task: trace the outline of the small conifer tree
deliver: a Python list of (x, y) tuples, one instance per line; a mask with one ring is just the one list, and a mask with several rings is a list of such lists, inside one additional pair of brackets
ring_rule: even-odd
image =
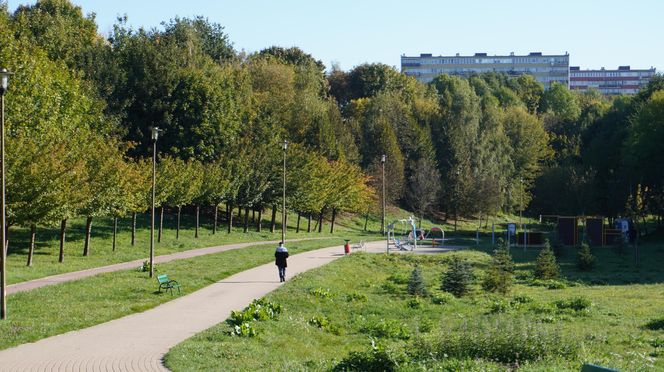
[(494, 252), (492, 263), (486, 274), (482, 283), (482, 286), (484, 290), (492, 292), (498, 292), (504, 294), (508, 293), (513, 283), (514, 263), (505, 243), (501, 237), (498, 241), (496, 249)]
[(450, 263), (448, 270), (443, 275), (442, 280), (441, 289), (452, 294), (457, 297), (461, 297), (469, 293), (470, 289), (470, 285), (473, 278), (472, 268), (468, 262), (462, 260), (455, 256)]
[(585, 241), (583, 241), (578, 254), (578, 259), (577, 264), (579, 269), (583, 271), (590, 271), (594, 267), (596, 259), (595, 256), (593, 256), (588, 243)]
[(408, 285), (408, 293), (415, 296), (427, 296), (427, 290), (426, 286), (420, 267), (416, 266), (413, 270), (410, 277)]
[(559, 275), (560, 269), (556, 261), (556, 257), (551, 249), (550, 243), (547, 238), (544, 243), (544, 248), (540, 252), (538, 256), (536, 261), (536, 265), (534, 274), (536, 278), (544, 280), (552, 279), (556, 279)]

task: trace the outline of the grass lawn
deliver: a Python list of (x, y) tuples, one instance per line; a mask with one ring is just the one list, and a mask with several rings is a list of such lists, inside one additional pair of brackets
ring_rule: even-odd
[[(90, 255), (85, 257), (83, 253), (85, 219), (74, 219), (69, 222), (66, 234), (65, 258), (63, 263), (58, 263), (59, 245), (59, 228), (38, 227), (35, 252), (32, 267), (26, 267), (29, 243), (29, 229), (13, 227), (10, 232), (10, 243), (7, 258), (7, 283), (12, 284), (48, 276), (145, 258), (149, 257), (149, 215), (139, 215), (137, 221), (136, 243), (131, 246), (131, 219), (123, 219), (119, 221), (116, 250), (112, 251), (112, 220), (105, 218), (97, 218), (93, 220)], [(171, 214), (164, 214), (164, 229), (161, 242), (157, 244), (157, 235), (155, 231), (155, 255), (163, 255), (198, 248), (242, 242), (280, 240), (281, 225), (277, 224), (275, 233), (270, 233), (268, 215), (264, 215), (262, 232), (258, 233), (253, 225), (246, 234), (241, 227), (236, 227), (231, 234), (227, 234), (227, 225), (220, 225), (216, 234), (212, 234), (211, 220), (207, 217), (202, 217), (199, 238), (194, 238), (194, 223), (193, 216), (183, 215), (179, 240), (175, 236), (175, 216)], [(294, 239), (328, 237), (350, 237), (367, 240), (378, 238), (375, 221), (368, 225), (375, 229), (365, 232), (349, 218), (341, 218), (336, 225), (334, 234), (330, 234), (329, 222), (324, 223), (323, 230), (320, 234), (316, 232), (306, 233), (306, 219), (302, 219), (300, 233), (296, 233), (297, 215), (290, 215), (288, 221), (287, 239)]]
[[(74, 330), (81, 329), (137, 312), (141, 312), (178, 297), (156, 292), (158, 286), (155, 278), (150, 279), (147, 273), (134, 270), (109, 273), (74, 281), (9, 295), (7, 301), (9, 318), (0, 322), (0, 350), (24, 343)], [(261, 245), (188, 259), (174, 261), (157, 265), (157, 273), (167, 273), (170, 278), (178, 280), (183, 287), (182, 296), (241, 271), (273, 261), (274, 246)], [(309, 250), (343, 244), (339, 238), (294, 242), (288, 245), (291, 255)]]
[[(232, 327), (229, 322), (220, 324), (176, 346), (166, 355), (166, 366), (175, 371), (208, 370), (330, 370), (353, 366), (359, 370), (456, 370), (501, 371), (518, 368), (525, 371), (578, 371), (583, 363), (592, 363), (625, 371), (664, 370), (664, 270), (660, 267), (664, 259), (664, 240), (661, 235), (646, 239), (640, 247), (641, 263), (636, 267), (631, 251), (617, 252), (611, 248), (592, 248), (598, 262), (591, 272), (581, 272), (575, 267), (576, 250), (566, 247), (560, 260), (564, 279), (548, 282), (534, 281), (531, 273), (538, 250), (511, 249), (516, 265), (516, 284), (509, 295), (489, 294), (483, 291), (479, 284), (491, 260), (487, 249), (467, 250), (441, 255), (385, 255), (355, 254), (298, 276), (265, 298), (282, 306), (283, 310), (276, 320), (255, 321), (250, 324), (258, 333), (253, 337), (231, 336)], [(441, 277), (453, 255), (472, 262), (475, 278), (471, 296), (456, 298), (440, 290)], [(408, 280), (416, 264), (422, 269), (429, 296), (415, 297), (407, 293)]]

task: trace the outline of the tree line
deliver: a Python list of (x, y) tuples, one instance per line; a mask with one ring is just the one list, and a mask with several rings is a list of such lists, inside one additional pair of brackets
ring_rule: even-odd
[[(298, 48), (269, 47), (251, 55), (235, 49), (223, 27), (204, 18), (174, 18), (157, 29), (130, 28), (121, 16), (108, 36), (100, 36), (95, 19), (67, 0), (44, 0), (9, 12), (5, 3), (0, 14), (0, 62), (15, 72), (7, 97), (7, 157), (8, 225), (34, 228), (38, 225), (61, 225), (61, 260), (67, 221), (75, 216), (87, 217), (86, 232), (88, 238), (94, 218), (134, 218), (149, 207), (152, 125), (164, 129), (159, 139), (157, 207), (181, 211), (183, 206), (213, 207), (216, 233), (218, 209), (222, 205), (229, 231), (233, 225), (233, 209), (244, 210), (246, 231), (248, 211), (272, 210), (272, 222), (281, 199), (282, 141), (288, 140), (287, 206), (322, 229), (323, 219), (333, 222), (340, 212), (379, 213), (380, 186), (385, 181), (387, 202), (408, 208), (418, 214), (456, 220), (458, 216), (476, 216), (488, 223), (488, 217), (500, 212), (526, 211), (545, 214), (662, 215), (661, 135), (664, 80), (659, 75), (636, 97), (605, 97), (596, 92), (577, 93), (555, 83), (548, 91), (530, 75), (513, 76), (491, 73), (462, 78), (442, 75), (425, 85), (381, 63), (359, 65), (347, 72), (334, 66), (326, 73), (324, 64)], [(387, 156), (383, 180), (381, 157)], [(89, 238), (85, 239), (85, 253), (89, 254)]]

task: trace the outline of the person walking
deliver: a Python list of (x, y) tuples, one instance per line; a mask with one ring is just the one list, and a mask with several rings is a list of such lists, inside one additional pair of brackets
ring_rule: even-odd
[(279, 242), (279, 244), (275, 252), (275, 264), (278, 268), (279, 275), (280, 279), (280, 283), (285, 281), (286, 270), (287, 264), (287, 259), (289, 255), (288, 251), (283, 242)]

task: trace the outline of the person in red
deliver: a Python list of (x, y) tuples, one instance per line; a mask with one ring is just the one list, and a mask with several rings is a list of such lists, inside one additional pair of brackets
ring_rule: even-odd
[(278, 268), (280, 280), (281, 283), (285, 281), (286, 270), (287, 264), (287, 259), (289, 255), (288, 251), (283, 242), (279, 242), (279, 244), (275, 252), (275, 264)]

